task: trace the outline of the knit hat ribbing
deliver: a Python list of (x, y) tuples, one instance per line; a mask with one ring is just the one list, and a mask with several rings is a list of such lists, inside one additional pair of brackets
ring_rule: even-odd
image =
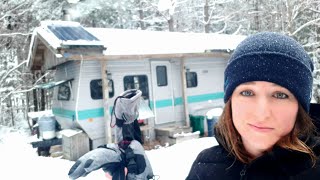
[(311, 98), (313, 78), (312, 79), (313, 64), (311, 59), (301, 45), (293, 39), (287, 36), (278, 33), (262, 32), (248, 37), (240, 43), (233, 53), (229, 61), (225, 71), (224, 92), (225, 90), (224, 101), (227, 102), (236, 87), (243, 83), (253, 81), (266, 81), (274, 83), (286, 88), (295, 95), (295, 96), (304, 109), (308, 112)]

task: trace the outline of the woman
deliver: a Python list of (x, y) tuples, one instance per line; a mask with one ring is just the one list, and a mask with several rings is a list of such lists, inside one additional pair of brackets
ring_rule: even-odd
[(319, 161), (320, 147), (320, 139), (316, 137), (315, 128), (308, 114), (311, 97), (313, 64), (311, 59), (300, 45), (293, 39), (277, 33), (264, 32), (253, 35), (241, 42), (232, 55), (225, 71), (224, 98), (226, 105), (219, 121), (215, 127), (215, 134), (219, 145), (203, 150), (195, 160), (186, 179), (190, 180), (197, 179), (277, 179), (320, 179), (320, 165)]

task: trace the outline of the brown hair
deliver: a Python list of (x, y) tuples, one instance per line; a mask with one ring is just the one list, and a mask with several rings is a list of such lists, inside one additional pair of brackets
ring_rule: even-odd
[[(231, 99), (226, 104), (223, 112), (218, 122), (215, 127), (216, 136), (220, 137), (219, 141), (224, 148), (233, 155), (239, 160), (244, 163), (250, 163), (254, 159), (245, 149), (242, 143), (241, 137), (240, 135), (234, 126), (232, 119)], [(315, 131), (315, 127), (312, 120), (309, 116), (304, 110), (300, 104), (299, 106), (295, 125), (293, 129), (289, 134), (278, 141), (277, 145), (283, 148), (289, 149), (305, 153), (309, 155), (312, 161), (313, 165), (315, 165), (317, 159), (314, 153), (305, 143)], [(303, 137), (304, 142), (298, 138)]]

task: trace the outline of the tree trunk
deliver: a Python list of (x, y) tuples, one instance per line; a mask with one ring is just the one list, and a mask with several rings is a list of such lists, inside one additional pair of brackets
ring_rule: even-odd
[(170, 32), (174, 32), (174, 20), (172, 15), (170, 15), (170, 19), (168, 21), (169, 30)]
[[(3, 107), (2, 103), (2, 99), (0, 96), (0, 114), (4, 114), (2, 112)], [(3, 115), (1, 115), (0, 118), (0, 123), (3, 124), (4, 124), (3, 119)]]
[[(317, 87), (316, 88), (314, 94), (315, 97), (314, 98), (316, 101), (316, 103), (320, 104), (320, 93), (319, 95), (320, 89), (319, 91), (320, 87), (320, 84), (319, 84), (315, 86)], [(320, 28), (318, 24), (315, 24), (316, 32), (316, 42), (320, 42)], [(316, 66), (320, 64), (320, 58), (317, 52), (317, 49), (320, 47), (314, 47), (313, 50), (315, 53), (314, 53), (316, 57), (317, 61), (315, 65)], [(319, 81), (320, 81), (320, 73), (319, 71), (317, 72), (316, 73), (314, 77), (315, 78)], [(317, 10), (319, 11), (320, 9), (318, 6)], [(320, 16), (313, 18), (316, 19)]]
[[(31, 125), (29, 120), (28, 113), (30, 111), (29, 108), (29, 92), (27, 92), (25, 93), (26, 101), (25, 99), (25, 104), (22, 105), (26, 108), (24, 109), (25, 117), (26, 120), (31, 133), (32, 135), (32, 128), (33, 124)], [(32, 120), (31, 121), (32, 123)]]
[(260, 31), (260, 27), (259, 16), (259, 0), (255, 0), (254, 2), (254, 6), (256, 13), (255, 11), (254, 21), (255, 25), (254, 30), (258, 32)]
[(292, 20), (292, 8), (289, 0), (286, 0), (286, 11), (287, 13), (286, 18), (287, 24), (287, 28), (286, 32), (290, 32), (288, 33), (291, 34), (293, 33)]
[(12, 119), (11, 124), (13, 128), (15, 126), (14, 119), (14, 112), (12, 102), (12, 97), (10, 94), (9, 101), (9, 105), (11, 108), (11, 114), (10, 112), (11, 116), (11, 121)]
[(141, 30), (145, 30), (146, 28), (144, 21), (143, 23), (144, 15), (142, 8), (142, 4), (140, 0), (138, 1), (139, 5), (139, 11), (138, 9), (139, 17), (139, 22)]
[(206, 0), (205, 2), (204, 9), (204, 20), (205, 24), (204, 27), (205, 33), (209, 33), (209, 24), (210, 26), (209, 20), (210, 22), (209, 17), (209, 7), (208, 3), (209, 3), (208, 1), (210, 0)]

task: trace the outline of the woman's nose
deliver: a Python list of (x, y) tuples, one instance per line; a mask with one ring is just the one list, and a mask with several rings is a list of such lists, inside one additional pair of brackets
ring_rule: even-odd
[(257, 97), (256, 107), (255, 105), (254, 111), (257, 120), (262, 121), (267, 120), (271, 117), (272, 107), (271, 101), (266, 97), (259, 97), (258, 99)]

